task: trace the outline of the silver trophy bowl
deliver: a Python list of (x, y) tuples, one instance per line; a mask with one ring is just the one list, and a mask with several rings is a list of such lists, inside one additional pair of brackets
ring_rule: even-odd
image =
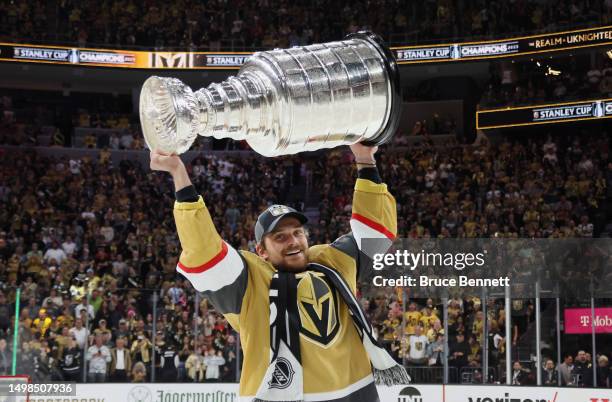
[(347, 36), (343, 41), (255, 53), (241, 68), (236, 76), (195, 91), (177, 79), (152, 76), (145, 81), (140, 96), (140, 120), (148, 148), (171, 153), (181, 154), (189, 149), (198, 135), (246, 141), (256, 152), (269, 157), (316, 150), (361, 142), (367, 145), (379, 145), (388, 141), (398, 128), (401, 103), (399, 73), (394, 57), (377, 35), (361, 32)]

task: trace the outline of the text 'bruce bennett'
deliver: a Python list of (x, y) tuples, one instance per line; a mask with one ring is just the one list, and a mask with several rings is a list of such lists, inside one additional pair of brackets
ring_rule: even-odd
[(470, 278), (466, 276), (460, 276), (457, 278), (433, 278), (423, 275), (417, 277), (407, 276), (406, 275), (394, 278), (386, 278), (380, 275), (373, 278), (373, 285), (380, 287), (458, 287), (506, 287), (510, 286), (510, 280), (508, 276), (495, 278)]

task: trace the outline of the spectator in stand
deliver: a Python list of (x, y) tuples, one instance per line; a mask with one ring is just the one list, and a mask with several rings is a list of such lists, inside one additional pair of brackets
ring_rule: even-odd
[(178, 373), (178, 368), (180, 363), (180, 359), (173, 342), (168, 342), (163, 350), (161, 358), (160, 369), (160, 378), (159, 378), (161, 382), (173, 382), (177, 381)]
[(435, 341), (428, 344), (428, 349), (426, 354), (428, 357), (428, 366), (441, 366), (445, 363), (446, 356), (444, 352), (445, 346), (445, 338), (442, 329), (442, 332), (437, 333)]
[(132, 370), (132, 382), (135, 383), (142, 383), (146, 381), (146, 377), (147, 371), (145, 366), (144, 363), (140, 362), (136, 362), (133, 367)]
[(179, 285), (178, 287), (177, 282), (172, 282), (171, 286), (168, 290), (168, 295), (170, 298), (170, 302), (173, 304), (177, 304), (180, 302), (183, 295), (183, 290)]
[(580, 350), (577, 354), (574, 368), (573, 373), (576, 377), (577, 386), (582, 387), (592, 387), (593, 381), (593, 370), (592, 363), (588, 361), (586, 352), (584, 350)]
[(206, 372), (205, 377), (207, 382), (217, 382), (220, 380), (221, 372), (221, 367), (225, 365), (226, 362), (224, 358), (221, 350), (217, 351), (216, 352), (214, 348), (205, 352), (204, 363), (206, 367)]
[(148, 374), (152, 368), (151, 365), (151, 355), (153, 346), (150, 340), (146, 336), (143, 331), (140, 331), (136, 339), (132, 344), (130, 352), (131, 352), (132, 362), (142, 362), (145, 366), (147, 370)]
[(112, 348), (110, 352), (111, 358), (110, 369), (109, 367), (110, 380), (114, 382), (127, 382), (132, 373), (132, 365), (130, 352), (125, 347), (126, 342), (125, 338), (121, 337), (116, 339), (116, 347)]
[(609, 365), (609, 358), (605, 355), (600, 355), (597, 360), (598, 365), (597, 366), (597, 387), (600, 388), (605, 387), (610, 388), (612, 385), (610, 382), (612, 375)]
[(109, 350), (103, 343), (103, 338), (101, 334), (95, 335), (94, 344), (87, 349), (86, 358), (89, 367), (88, 374), (88, 382), (105, 382), (107, 378), (107, 366), (111, 361), (111, 355)]
[(0, 337), (0, 375), (5, 376), (10, 374), (12, 366), (11, 363), (12, 358), (11, 357), (7, 345), (6, 339)]
[(554, 360), (550, 359), (547, 359), (545, 365), (542, 370), (542, 384), (548, 386), (557, 386), (559, 378), (558, 377), (558, 372), (555, 368)]
[(559, 370), (561, 374), (561, 386), (576, 386), (574, 375), (574, 371), (575, 367), (573, 363), (573, 356), (570, 354), (565, 355), (563, 363), (559, 365)]
[(41, 339), (44, 338), (47, 331), (51, 325), (52, 319), (47, 315), (47, 311), (45, 308), (41, 308), (38, 313), (38, 317), (32, 321), (32, 326), (33, 330), (40, 335)]
[(428, 358), (427, 354), (427, 349), (429, 342), (427, 336), (423, 335), (423, 327), (419, 324), (415, 326), (415, 333), (409, 336), (409, 345), (408, 356), (407, 360), (410, 364), (415, 365), (423, 365), (427, 362)]
[[(76, 251), (77, 247), (76, 243), (73, 241), (71, 236), (67, 235), (65, 240), (62, 244), (61, 246), (66, 256), (69, 256), (74, 255), (75, 251)], [(61, 261), (59, 261), (59, 262), (61, 266)]]
[(188, 382), (202, 382), (204, 378), (205, 374), (206, 367), (204, 361), (204, 357), (201, 353), (201, 351), (199, 348), (191, 352), (191, 353), (186, 360), (185, 365), (187, 376)]
[(81, 373), (81, 365), (83, 350), (78, 346), (75, 335), (68, 338), (68, 344), (63, 350), (60, 361), (59, 366), (61, 370), (65, 381), (73, 381), (80, 382), (82, 378)]
[(529, 371), (528, 369), (522, 367), (522, 364), (518, 361), (513, 362), (512, 379), (512, 385), (526, 385), (528, 381)]
[[(470, 350), (468, 343), (465, 341), (465, 337), (463, 333), (457, 333), (456, 337), (456, 341), (450, 348), (449, 366), (456, 368), (455, 375), (459, 373), (463, 367), (468, 366), (468, 357)], [(457, 381), (458, 377), (454, 380)]]
[(437, 319), (433, 321), (433, 325), (427, 330), (427, 334), (426, 335), (428, 339), (428, 342), (431, 343), (435, 342), (438, 337), (439, 334), (444, 334), (444, 328), (442, 327), (442, 323), (440, 319)]
[(489, 323), (489, 363), (491, 367), (495, 367), (499, 362), (503, 356), (502, 356), (505, 351), (505, 337), (501, 335), (500, 330), (499, 323), (493, 318)]
[(0, 290), (0, 336), (8, 335), (9, 329), (12, 326), (11, 321), (11, 307), (13, 307), (13, 311), (15, 307), (10, 305), (13, 303), (9, 303), (4, 292)]
[(54, 259), (57, 264), (61, 264), (63, 260), (67, 257), (65, 252), (59, 245), (58, 241), (53, 241), (51, 247), (45, 252), (44, 257), (45, 262), (48, 262)]
[(85, 315), (85, 316), (89, 315), (88, 319), (92, 321), (95, 317), (95, 311), (94, 306), (90, 304), (87, 297), (83, 295), (83, 298), (82, 296), (80, 302), (75, 308), (75, 314), (77, 317), (81, 317), (82, 313), (83, 311)]
[(102, 318), (98, 321), (98, 327), (93, 331), (94, 335), (101, 335), (102, 337), (103, 344), (107, 346), (107, 347), (111, 347), (112, 345), (112, 334), (109, 328), (107, 328), (107, 323), (106, 319)]
[(58, 293), (56, 288), (52, 288), (49, 292), (49, 296), (43, 299), (42, 306), (44, 308), (51, 312), (54, 316), (58, 316), (57, 312), (61, 309), (63, 302), (62, 297)]
[(405, 315), (406, 324), (405, 333), (408, 335), (412, 335), (416, 333), (416, 327), (419, 326), (419, 322), (421, 318), (422, 314), (417, 309), (416, 303), (413, 302), (409, 304), (408, 311), (405, 312), (404, 317)]
[(89, 332), (87, 328), (83, 327), (83, 323), (80, 318), (76, 318), (74, 322), (75, 322), (75, 326), (70, 329), (69, 332), (74, 338), (76, 342), (79, 349), (84, 349), (89, 335)]

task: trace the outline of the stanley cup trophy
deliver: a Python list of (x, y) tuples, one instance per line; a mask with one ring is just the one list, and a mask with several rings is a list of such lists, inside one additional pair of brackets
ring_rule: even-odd
[(379, 145), (388, 141), (396, 131), (399, 121), (401, 102), (399, 75), (393, 54), (383, 45), (379, 37), (370, 33), (361, 32), (347, 36), (343, 41), (255, 53), (240, 69), (238, 75), (194, 92), (178, 79), (152, 76), (144, 83), (140, 97), (140, 119), (148, 148), (179, 154), (189, 150), (197, 135), (246, 141), (258, 153), (270, 157), (339, 146), (361, 142), (367, 145)]

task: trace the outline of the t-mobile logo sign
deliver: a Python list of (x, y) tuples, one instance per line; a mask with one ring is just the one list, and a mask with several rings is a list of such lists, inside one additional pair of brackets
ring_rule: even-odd
[[(593, 312), (590, 308), (581, 308), (565, 309), (565, 329), (567, 334), (590, 334), (595, 326), (595, 332), (599, 334), (604, 333), (612, 333), (612, 307), (599, 307), (594, 310), (595, 315), (594, 319), (590, 319)], [(612, 402), (612, 397), (609, 398)]]
[[(600, 316), (596, 316), (594, 321), (595, 325), (595, 327), (604, 326), (608, 326), (612, 325), (612, 317), (610, 317), (606, 315), (606, 316), (602, 317)], [(591, 318), (592, 317), (583, 315), (581, 316), (580, 317), (580, 322), (581, 326), (585, 327), (587, 326), (591, 327)]]

